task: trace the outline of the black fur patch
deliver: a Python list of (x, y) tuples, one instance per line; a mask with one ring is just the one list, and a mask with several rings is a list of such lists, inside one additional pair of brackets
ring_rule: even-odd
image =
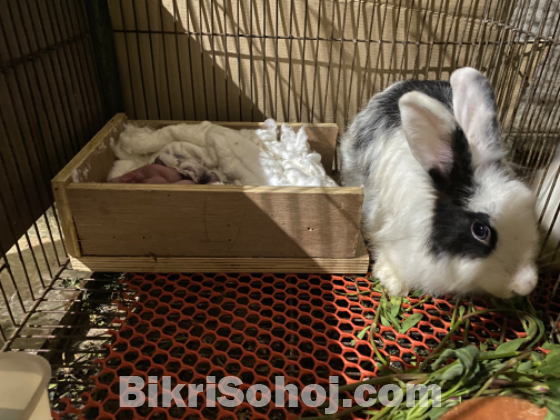
[[(432, 251), (437, 255), (448, 254), (470, 258), (482, 258), (490, 254), (495, 248), (497, 241), (497, 233), (491, 224), (490, 218), (487, 214), (472, 212), (466, 209), (469, 200), (473, 195), (476, 187), (473, 175), (472, 158), (468, 142), (462, 130), (458, 126), (452, 136), (453, 165), (449, 174), (442, 174), (435, 169), (431, 170), (430, 174), (437, 192), (437, 196), (430, 243)], [(475, 221), (486, 225), (490, 228), (491, 236), (489, 244), (485, 244), (473, 237), (471, 227)]]

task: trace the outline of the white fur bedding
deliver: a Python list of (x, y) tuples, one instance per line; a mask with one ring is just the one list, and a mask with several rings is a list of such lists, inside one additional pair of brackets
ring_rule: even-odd
[(296, 134), (287, 124), (281, 127), (280, 141), (278, 141), (278, 127), (274, 120), (270, 119), (265, 122), (265, 128), (257, 130), (232, 130), (206, 121), (199, 124), (180, 124), (167, 126), (157, 130), (149, 127), (140, 127), (130, 124), (126, 125), (118, 140), (110, 143), (117, 158), (109, 174), (108, 179), (114, 178), (153, 162), (158, 158), (167, 166), (180, 170), (181, 162), (194, 160), (211, 171), (216, 173), (222, 182), (238, 185), (263, 186), (314, 186), (329, 187), (338, 185), (326, 173), (321, 164), (321, 156), (310, 149), (307, 135), (303, 126)]

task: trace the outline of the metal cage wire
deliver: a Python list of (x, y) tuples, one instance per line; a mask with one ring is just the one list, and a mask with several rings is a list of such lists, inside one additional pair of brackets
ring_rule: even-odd
[(32, 0), (20, 2), (1, 2), (0, 7), (0, 210), (0, 286), (1, 298), (0, 336), (4, 341), (15, 331), (22, 326), (21, 322), (35, 307), (42, 292), (68, 263), (58, 218), (54, 208), (50, 180), (89, 139), (103, 123), (99, 88), (83, 2), (54, 2), (50, 7)]
[[(89, 375), (99, 370), (94, 360), (107, 354), (104, 344), (113, 339), (108, 330), (120, 328), (118, 320), (126, 315), (118, 306), (132, 303), (117, 276), (70, 272), (49, 181), (103, 125), (115, 105), (106, 96), (108, 78), (119, 76), (124, 111), (133, 119), (261, 121), (272, 117), (279, 121), (336, 122), (343, 129), (371, 96), (394, 82), (408, 78), (447, 79), (454, 69), (472, 65), (485, 73), (495, 88), (504, 143), (522, 175), (530, 178), (535, 168), (548, 168), (560, 134), (560, 0), (475, 0), (304, 0), (107, 0), (107, 22), (95, 22), (104, 16), (94, 0), (55, 0), (47, 5), (39, 0), (2, 0), (0, 6), (0, 342), (4, 350), (36, 351), (52, 361), (55, 405), (64, 395), (79, 405), (78, 391), (92, 386)], [(110, 21), (118, 74), (107, 74), (107, 52), (98, 47), (97, 26)], [(560, 209), (560, 202), (547, 205)]]

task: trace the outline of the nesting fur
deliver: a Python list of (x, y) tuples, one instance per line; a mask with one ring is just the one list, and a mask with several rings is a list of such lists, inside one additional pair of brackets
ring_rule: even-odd
[(109, 174), (109, 180), (153, 162), (157, 159), (169, 167), (177, 169), (181, 173), (185, 171), (190, 173), (205, 168), (209, 171), (216, 173), (221, 181), (237, 185), (304, 186), (332, 187), (337, 185), (326, 173), (321, 164), (321, 156), (310, 149), (307, 135), (303, 126), (296, 134), (288, 125), (281, 125), (279, 142), (278, 137), (278, 126), (274, 120), (265, 121), (263, 130), (232, 130), (206, 121), (199, 124), (180, 124), (167, 126), (157, 130), (149, 127), (140, 127), (130, 124), (126, 125), (117, 142), (112, 142), (111, 146), (117, 158)]

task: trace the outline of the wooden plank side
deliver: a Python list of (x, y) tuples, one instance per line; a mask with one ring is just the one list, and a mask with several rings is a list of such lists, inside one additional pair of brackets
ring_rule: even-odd
[[(114, 160), (114, 156), (110, 159), (106, 159), (113, 153), (109, 145), (111, 136), (116, 139), (121, 130), (122, 126), (127, 120), (126, 114), (120, 113), (115, 115), (92, 139), (59, 173), (52, 181), (58, 183), (60, 182), (68, 184), (72, 180), (73, 176), (78, 175), (79, 181), (83, 182), (87, 181), (92, 182), (98, 182), (105, 181)], [(89, 171), (84, 170), (89, 169)]]
[(72, 183), (67, 190), (69, 203), (83, 256), (154, 256), (158, 258), (181, 257), (220, 257), (333, 258), (344, 259), (353, 257), (358, 243), (361, 208), (363, 197), (361, 188), (303, 188), (257, 187), (162, 185), (129, 185)]
[(114, 160), (111, 149), (109, 145), (110, 138), (120, 131), (123, 123), (127, 120), (125, 114), (117, 114), (92, 139), (59, 173), (52, 181), (52, 186), (55, 200), (64, 236), (64, 241), (69, 255), (76, 257), (82, 256), (78, 241), (73, 218), (66, 190), (76, 176), (78, 181), (94, 180), (98, 181), (105, 180), (112, 164)]
[(339, 273), (366, 274), (368, 270), (369, 258), (366, 254), (358, 257), (345, 259), (305, 258), (300, 259), (280, 258), (157, 258), (95, 257), (82, 257), (78, 259), (72, 258), (72, 266), (73, 270), (115, 272), (154, 272), (159, 273), (182, 272), (217, 272), (234, 273), (245, 272), (256, 273), (260, 272), (271, 273)]
[[(319, 123), (317, 124), (306, 124), (305, 128), (309, 141), (311, 149), (315, 151), (321, 155), (321, 161), (328, 175), (332, 173), (333, 161), (338, 134), (338, 126), (333, 123)], [(193, 121), (155, 120), (132, 120), (129, 122), (141, 125), (147, 125), (156, 128), (160, 128), (169, 125), (184, 123), (187, 124), (199, 124), (200, 122)], [(215, 123), (227, 128), (238, 130), (246, 129), (255, 130), (263, 127), (264, 123), (230, 122), (215, 122)], [(289, 123), (289, 126), (297, 133), (304, 124), (298, 123)], [(283, 123), (276, 123), (280, 127)]]

